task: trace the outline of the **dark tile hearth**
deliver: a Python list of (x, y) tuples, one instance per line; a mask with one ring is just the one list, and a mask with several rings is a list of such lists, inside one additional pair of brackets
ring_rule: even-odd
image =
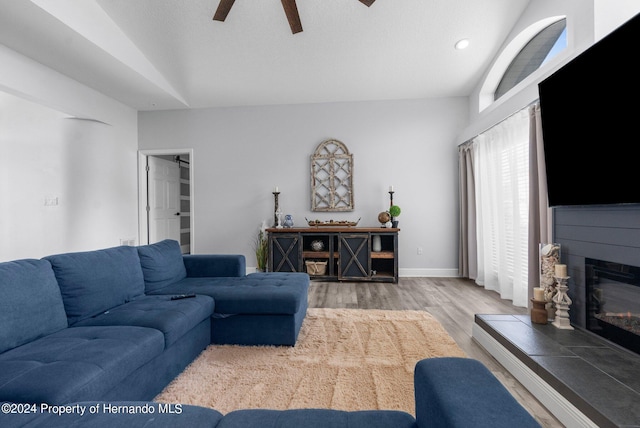
[(640, 427), (640, 355), (624, 350), (599, 337), (582, 330), (561, 330), (550, 324), (544, 325), (532, 324), (529, 315), (475, 315), (475, 323), (492, 337), (600, 427)]

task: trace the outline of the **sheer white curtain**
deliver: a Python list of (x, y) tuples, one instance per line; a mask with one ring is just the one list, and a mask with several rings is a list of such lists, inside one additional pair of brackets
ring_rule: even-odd
[(478, 271), (476, 282), (488, 289), (497, 291), (502, 298), (511, 300), (515, 306), (528, 307), (528, 250), (529, 188), (529, 117), (528, 110), (524, 109), (480, 135), (473, 140), (476, 183), (475, 181), (477, 225)]

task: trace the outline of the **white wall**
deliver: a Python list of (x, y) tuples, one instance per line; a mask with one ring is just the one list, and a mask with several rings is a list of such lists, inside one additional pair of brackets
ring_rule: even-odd
[[(119, 245), (121, 239), (131, 239), (137, 237), (137, 115), (135, 111), (0, 45), (0, 62), (3, 66), (0, 76), (0, 151), (2, 162), (0, 169), (0, 262), (22, 258), (36, 258), (60, 252), (89, 250)], [(66, 113), (107, 122), (77, 119)], [(45, 200), (57, 201), (57, 205), (45, 205)]]
[(596, 18), (594, 25), (594, 39), (598, 40), (605, 36), (613, 30), (621, 25), (640, 12), (640, 2), (637, 0), (594, 0), (594, 12)]
[[(467, 98), (445, 98), (425, 100), (298, 105), (147, 112), (139, 112), (139, 146), (141, 150), (194, 148), (192, 163), (195, 189), (194, 237), (196, 253), (219, 252), (245, 254), (248, 267), (256, 264), (251, 244), (263, 219), (273, 222), (273, 188), (277, 185), (280, 190), (280, 206), (286, 214), (292, 214), (297, 225), (305, 225), (304, 218), (361, 220), (359, 226), (378, 226), (376, 214), (388, 208), (388, 186), (394, 185), (394, 202), (402, 208), (399, 256), (401, 275), (457, 275), (457, 233), (458, 225), (457, 154), (455, 137), (467, 121)], [(318, 213), (310, 211), (310, 157), (319, 143), (333, 137), (346, 144), (354, 158), (355, 211), (346, 213)], [(422, 255), (416, 254), (419, 246), (424, 250)]]

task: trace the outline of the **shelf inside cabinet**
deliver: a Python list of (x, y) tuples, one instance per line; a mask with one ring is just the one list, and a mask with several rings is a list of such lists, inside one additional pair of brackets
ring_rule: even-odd
[[(307, 258), (311, 259), (316, 258), (325, 259), (330, 258), (330, 252), (328, 251), (303, 251), (303, 258), (307, 259)], [(338, 257), (338, 254), (334, 252), (333, 257), (336, 258)]]
[(394, 276), (392, 272), (376, 272), (376, 274), (372, 275), (372, 278), (393, 278)]
[(396, 256), (395, 255), (393, 251), (381, 251), (377, 252), (371, 252), (371, 258), (374, 259), (392, 259)]

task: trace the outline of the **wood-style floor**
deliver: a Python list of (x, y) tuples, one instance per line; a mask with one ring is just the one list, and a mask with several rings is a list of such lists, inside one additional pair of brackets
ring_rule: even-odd
[(475, 314), (528, 314), (528, 309), (515, 307), (507, 300), (502, 300), (496, 292), (488, 291), (469, 280), (454, 278), (400, 278), (399, 284), (355, 282), (328, 282), (312, 281), (309, 292), (309, 306), (319, 308), (346, 308), (400, 310), (424, 310), (432, 314), (443, 326), (468, 356), (484, 363), (509, 390), (512, 394), (538, 421), (544, 427), (564, 427), (561, 423), (550, 413), (515, 379), (489, 354), (472, 339), (472, 329)]

